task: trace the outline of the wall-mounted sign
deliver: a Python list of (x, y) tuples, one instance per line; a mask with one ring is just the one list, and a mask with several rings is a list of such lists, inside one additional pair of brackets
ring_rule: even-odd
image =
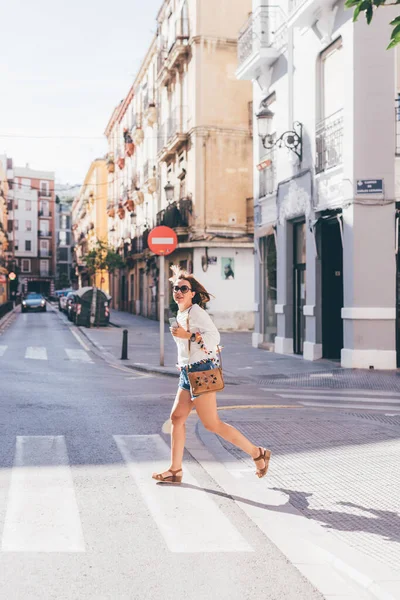
[(260, 171), (261, 171), (271, 166), (272, 164), (272, 163), (271, 159), (265, 159), (257, 165), (257, 169)]
[(376, 195), (383, 194), (383, 179), (372, 179), (368, 180), (357, 180), (357, 195), (365, 195), (372, 194)]
[(209, 256), (208, 259), (208, 264), (211, 265), (216, 265), (217, 263), (217, 257), (215, 256)]

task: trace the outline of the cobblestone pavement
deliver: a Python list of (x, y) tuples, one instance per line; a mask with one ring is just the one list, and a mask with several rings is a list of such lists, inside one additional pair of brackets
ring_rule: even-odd
[[(223, 417), (256, 443), (270, 447), (274, 453), (269, 472), (269, 486), (287, 494), (288, 501), (310, 519), (314, 520), (350, 546), (400, 572), (400, 419), (374, 415), (325, 412), (305, 409), (301, 411), (268, 411), (268, 421), (259, 409), (244, 416), (243, 411), (223, 412)], [(242, 452), (221, 439), (224, 446), (235, 456), (249, 465), (253, 462)]]

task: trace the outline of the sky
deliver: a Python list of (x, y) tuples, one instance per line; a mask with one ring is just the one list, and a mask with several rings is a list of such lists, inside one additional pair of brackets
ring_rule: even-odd
[(156, 30), (156, 16), (163, 0), (67, 0), (12, 0), (1, 3), (0, 16), (2, 24), (0, 47), (0, 152), (14, 159), (14, 165), (55, 172), (56, 181), (65, 184), (76, 184), (82, 182), (92, 160), (107, 153), (107, 145), (104, 131), (115, 107), (127, 94)]

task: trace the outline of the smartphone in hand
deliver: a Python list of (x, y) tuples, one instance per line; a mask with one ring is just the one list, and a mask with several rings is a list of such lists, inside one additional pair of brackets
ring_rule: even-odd
[(176, 317), (171, 317), (173, 318), (169, 318), (170, 327), (171, 327), (175, 328), (179, 326), (178, 322), (177, 321)]

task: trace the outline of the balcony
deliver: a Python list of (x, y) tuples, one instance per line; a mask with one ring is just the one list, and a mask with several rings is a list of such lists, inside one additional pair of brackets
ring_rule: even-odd
[(164, 161), (175, 154), (178, 149), (188, 140), (188, 111), (186, 106), (180, 106), (175, 108), (171, 115), (161, 127), (158, 140), (158, 157), (160, 161)]
[(51, 198), (52, 192), (49, 190), (39, 190), (38, 193), (39, 198)]
[(343, 111), (340, 110), (318, 123), (316, 130), (316, 174), (320, 173), (326, 170), (337, 166), (342, 163), (343, 131)]
[[(156, 217), (156, 226), (163, 225), (175, 229), (185, 229), (190, 228), (193, 211), (193, 204), (191, 199), (187, 198), (183, 198), (177, 202), (174, 202), (169, 205), (163, 210), (158, 213)], [(180, 233), (187, 233), (184, 231)]]
[(39, 237), (44, 238), (51, 238), (52, 236), (52, 232), (48, 230), (39, 230), (38, 233)]
[(258, 9), (252, 14), (239, 33), (238, 44), (238, 67), (236, 73), (237, 78), (243, 80), (251, 80), (256, 79), (278, 59), (287, 42), (287, 28), (283, 11), (277, 6), (265, 6)]
[(137, 254), (141, 254), (145, 250), (148, 248), (148, 237), (150, 230), (145, 229), (147, 230), (144, 230), (143, 234), (135, 237), (131, 239), (131, 247), (130, 254), (132, 255)]
[(189, 27), (189, 19), (185, 18), (178, 18), (175, 23), (175, 28), (171, 36), (167, 39), (161, 39), (157, 63), (158, 85), (165, 85), (171, 77), (172, 71), (180, 65), (187, 57), (189, 53), (189, 48), (188, 41), (190, 36)]
[(300, 28), (311, 27), (320, 18), (322, 14), (326, 14), (332, 12), (334, 4), (337, 3), (337, 0), (289, 0), (288, 13), (288, 26), (294, 26)]
[(42, 258), (48, 258), (52, 257), (52, 251), (50, 250), (39, 249), (39, 257)]
[(52, 216), (52, 215), (51, 211), (46, 211), (40, 210), (38, 214), (40, 216), (38, 217), (47, 218), (51, 218)]

